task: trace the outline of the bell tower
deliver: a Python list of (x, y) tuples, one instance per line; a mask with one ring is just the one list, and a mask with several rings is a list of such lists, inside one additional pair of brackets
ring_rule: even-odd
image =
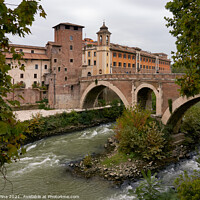
[(108, 27), (105, 24), (105, 22), (103, 22), (103, 25), (97, 33), (98, 40), (97, 53), (97, 74), (109, 74), (111, 73), (110, 68), (111, 70), (110, 64), (111, 66), (110, 57), (111, 59), (110, 44), (110, 37), (111, 33), (108, 31)]

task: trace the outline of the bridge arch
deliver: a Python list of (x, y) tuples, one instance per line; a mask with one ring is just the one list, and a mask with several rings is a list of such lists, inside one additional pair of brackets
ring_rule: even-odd
[(180, 123), (184, 114), (189, 108), (195, 104), (200, 101), (200, 95), (196, 95), (196, 96), (188, 98), (184, 97), (180, 97), (173, 102), (172, 105), (172, 115), (170, 112), (168, 107), (164, 113), (161, 120), (162, 120), (162, 123), (166, 125), (171, 125), (173, 128), (175, 132), (179, 129)]
[[(103, 89), (107, 87), (117, 94), (120, 99), (121, 99), (125, 106), (126, 107), (130, 106), (126, 98), (122, 92), (115, 86), (109, 82), (107, 81), (98, 81), (98, 84), (94, 83), (94, 82), (89, 85), (84, 92), (81, 97), (80, 102), (80, 108), (84, 108), (93, 107), (94, 103), (94, 102)], [(88, 106), (85, 105), (87, 104)]]
[[(139, 103), (139, 96), (142, 91), (142, 90), (146, 93), (147, 97), (150, 93), (151, 92), (153, 91), (156, 97), (156, 115), (160, 115), (162, 114), (161, 111), (161, 104), (162, 104), (160, 96), (161, 96), (160, 94), (161, 92), (159, 87), (158, 90), (152, 85), (147, 83), (143, 83), (137, 87), (135, 91), (135, 102), (136, 104)], [(146, 105), (146, 102), (145, 103)]]

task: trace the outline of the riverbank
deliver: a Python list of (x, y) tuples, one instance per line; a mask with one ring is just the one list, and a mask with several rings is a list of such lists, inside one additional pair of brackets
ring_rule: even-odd
[(81, 130), (92, 127), (111, 122), (113, 122), (121, 115), (124, 108), (123, 106), (117, 106), (106, 107), (101, 109), (91, 110), (53, 110), (49, 111), (41, 110), (28, 111), (17, 111), (17, 116), (22, 122), (25, 128), (24, 134), (26, 137), (23, 144), (27, 144), (47, 137), (54, 136)]

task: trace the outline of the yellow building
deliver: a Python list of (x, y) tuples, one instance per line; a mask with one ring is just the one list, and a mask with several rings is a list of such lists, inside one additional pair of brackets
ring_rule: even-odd
[(97, 33), (97, 38), (98, 38), (97, 42), (93, 42), (93, 40), (89, 39), (84, 39), (84, 43), (82, 61), (83, 61), (82, 70), (82, 75), (83, 77), (87, 76), (103, 74), (120, 73), (171, 73), (171, 69), (170, 65), (171, 61), (167, 58), (167, 54), (163, 53), (153, 53), (145, 51), (137, 47), (131, 47), (110, 43), (110, 38), (111, 34), (108, 30), (108, 27), (105, 26), (105, 22)]

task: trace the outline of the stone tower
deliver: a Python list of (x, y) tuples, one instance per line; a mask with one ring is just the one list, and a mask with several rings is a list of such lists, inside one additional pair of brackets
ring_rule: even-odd
[(60, 23), (54, 27), (54, 42), (47, 42), (47, 51), (51, 60), (51, 76), (49, 79), (49, 98), (52, 102), (50, 103), (51, 107), (60, 108), (79, 107), (79, 79), (81, 75), (82, 61), (82, 30), (85, 26), (82, 26), (70, 23)]
[(103, 25), (97, 33), (98, 38), (97, 55), (97, 74), (110, 74), (111, 72), (111, 66), (110, 68), (111, 63), (110, 42), (110, 37), (111, 33), (108, 31), (108, 27), (105, 24), (105, 22), (103, 22)]

